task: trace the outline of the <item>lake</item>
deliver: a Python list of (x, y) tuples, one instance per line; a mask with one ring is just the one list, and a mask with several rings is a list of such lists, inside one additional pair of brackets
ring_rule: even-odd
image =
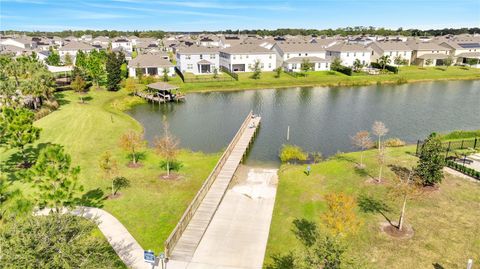
[[(480, 128), (480, 81), (449, 81), (447, 82), (431, 82), (396, 85), (375, 85), (360, 87), (316, 87), (197, 93), (188, 94), (185, 103), (154, 104), (141, 104), (127, 112), (144, 126), (146, 139), (151, 142), (155, 136), (161, 136), (163, 132), (162, 117), (166, 114), (170, 127), (170, 131), (181, 140), (181, 147), (204, 152), (217, 152), (226, 147), (250, 110), (262, 116), (261, 128), (248, 157), (248, 164), (279, 164), (278, 153), (283, 143), (295, 144), (310, 152), (321, 152), (325, 157), (339, 152), (354, 151), (350, 137), (360, 130), (370, 130), (374, 120), (383, 121), (389, 129), (387, 137), (397, 137), (409, 143), (415, 143), (418, 139), (422, 139), (432, 132), (447, 132), (459, 129), (471, 130)], [(290, 141), (286, 139), (288, 126), (290, 126)]]

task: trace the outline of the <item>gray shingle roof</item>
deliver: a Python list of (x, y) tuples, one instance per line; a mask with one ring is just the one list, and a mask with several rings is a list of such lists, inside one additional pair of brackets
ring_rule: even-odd
[(326, 48), (327, 51), (346, 52), (366, 52), (370, 50), (368, 48), (358, 44), (340, 43), (339, 43)]
[(177, 53), (182, 54), (215, 54), (219, 53), (219, 49), (217, 48), (201, 46), (197, 46), (196, 45), (192, 46), (184, 47), (179, 47), (177, 51)]
[(138, 67), (169, 67), (174, 66), (172, 63), (167, 60), (163, 58), (161, 54), (140, 54), (135, 58), (131, 60), (128, 62), (128, 66), (133, 68)]
[(88, 44), (81, 42), (73, 41), (68, 43), (59, 49), (59, 51), (64, 51), (81, 50), (93, 50), (94, 48), (94, 47)]
[(266, 48), (253, 44), (240, 44), (235, 46), (234, 46), (223, 49), (220, 51), (222, 52), (230, 54), (271, 54), (274, 52)]
[(297, 52), (297, 53), (302, 52), (324, 52), (325, 48), (321, 45), (316, 43), (301, 42), (277, 42), (276, 44), (284, 53), (288, 53)]

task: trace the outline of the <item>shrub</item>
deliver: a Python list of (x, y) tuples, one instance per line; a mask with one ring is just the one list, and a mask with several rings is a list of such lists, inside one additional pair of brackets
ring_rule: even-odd
[(51, 113), (51, 110), (47, 108), (42, 108), (36, 112), (35, 115), (35, 120), (38, 120), (46, 116)]
[(463, 173), (467, 175), (480, 180), (480, 171), (477, 171), (471, 168), (465, 166), (459, 163), (454, 162), (454, 161), (449, 160), (445, 162), (446, 166)]
[(480, 137), (480, 130), (465, 131), (463, 130), (458, 130), (447, 134), (441, 135), (440, 136), (441, 139), (444, 140), (458, 139), (471, 138)]
[(141, 83), (146, 85), (149, 84), (153, 83), (155, 82), (155, 78), (151, 76), (146, 76), (142, 78)]
[[(169, 170), (172, 171), (178, 171), (183, 167), (183, 163), (178, 161), (170, 161), (169, 164)], [(167, 162), (163, 160), (162, 162), (161, 160), (160, 166), (162, 169), (166, 169), (167, 167)]]
[(351, 76), (353, 71), (352, 68), (341, 65), (340, 66), (333, 68), (332, 69), (332, 70), (342, 73), (346, 75)]
[(288, 162), (292, 160), (304, 161), (308, 158), (308, 154), (303, 151), (300, 147), (293, 145), (283, 145), (279, 156), (282, 162)]
[[(385, 68), (387, 70), (396, 74), (397, 74), (399, 69), (397, 68), (399, 67), (388, 65), (386, 65)], [(375, 62), (371, 62), (371, 67), (379, 69), (382, 69), (382, 67), (379, 63)]]
[(408, 80), (404, 77), (399, 77), (396, 82), (396, 84), (403, 84), (408, 83)]
[(406, 145), (405, 141), (402, 140), (398, 138), (391, 138), (384, 141), (384, 145), (387, 147), (399, 147), (404, 146)]
[(46, 107), (53, 111), (53, 110), (57, 110), (59, 107), (59, 103), (55, 100), (46, 100), (44, 103), (45, 107)]

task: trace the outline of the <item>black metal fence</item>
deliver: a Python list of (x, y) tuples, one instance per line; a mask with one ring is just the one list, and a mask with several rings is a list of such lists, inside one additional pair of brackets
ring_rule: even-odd
[[(480, 138), (474, 138), (470, 139), (466, 139), (449, 141), (442, 142), (442, 146), (444, 150), (446, 153), (446, 157), (448, 157), (449, 153), (453, 152), (455, 150), (471, 149), (475, 149), (480, 148)], [(417, 141), (416, 154), (418, 155), (420, 152), (424, 144), (424, 141), (419, 140)]]

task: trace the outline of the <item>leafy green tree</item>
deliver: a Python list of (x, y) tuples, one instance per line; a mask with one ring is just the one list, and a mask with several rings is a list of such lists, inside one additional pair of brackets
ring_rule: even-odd
[(71, 55), (67, 52), (64, 58), (64, 64), (68, 66), (74, 65), (73, 64), (73, 60)]
[(70, 86), (74, 91), (80, 94), (80, 98), (82, 103), (84, 103), (84, 100), (83, 95), (86, 91), (86, 83), (80, 75), (76, 75), (75, 79), (72, 82)]
[(332, 70), (336, 70), (342, 67), (342, 61), (339, 57), (335, 57), (331, 63), (330, 68)]
[(59, 66), (60, 64), (60, 55), (52, 48), (50, 48), (50, 53), (48, 57), (47, 57), (45, 61), (48, 65), (55, 66)]
[(399, 65), (404, 65), (408, 64), (408, 60), (407, 59), (403, 59), (401, 55), (399, 55), (395, 57), (394, 60), (394, 64), (398, 65), (401, 66)]
[(101, 82), (102, 84), (105, 79), (106, 73), (107, 75), (105, 68), (105, 59), (104, 55), (94, 50), (88, 54), (88, 56), (86, 59), (85, 68), (86, 72), (93, 82), (97, 89), (99, 86)]
[(440, 138), (433, 132), (425, 141), (420, 151), (418, 163), (415, 169), (416, 174), (420, 177), (423, 185), (426, 186), (432, 186), (436, 184), (441, 182), (443, 178), (443, 174), (442, 170), (444, 166), (444, 159), (442, 145)]
[(253, 79), (260, 79), (261, 75), (261, 64), (260, 60), (255, 60), (253, 67), (251, 67), (251, 69), (253, 73), (251, 77)]
[(128, 68), (127, 63), (123, 62), (125, 63), (122, 63), (120, 70), (121, 68), (121, 77), (123, 78), (127, 78), (128, 76)]
[(164, 82), (168, 82), (169, 81), (168, 68), (164, 67), (162, 71), (163, 75), (163, 80)]
[(313, 64), (309, 61), (311, 60), (305, 59), (303, 59), (301, 65), (301, 69), (305, 76), (308, 74), (305, 74), (309, 71), (313, 69)]
[(467, 58), (467, 64), (471, 67), (474, 65), (478, 64), (480, 61), (480, 59), (469, 58), (468, 60)]
[(0, 129), (0, 142), (12, 148), (18, 149), (21, 157), (23, 166), (28, 166), (29, 164), (26, 152), (26, 146), (36, 141), (39, 137), (41, 129), (37, 127), (33, 126), (35, 116), (33, 112), (25, 108), (18, 108), (16, 109), (8, 107), (4, 107), (1, 114)]
[(37, 189), (37, 203), (42, 208), (50, 208), (55, 209), (58, 213), (64, 207), (69, 207), (74, 206), (79, 192), (84, 189), (78, 184), (78, 175), (80, 171), (80, 167), (71, 167), (71, 156), (65, 152), (61, 145), (50, 144), (41, 150), (35, 165), (29, 170), (29, 179), (33, 182), (33, 187)]
[(278, 68), (274, 69), (275, 74), (275, 78), (280, 78), (280, 77), (282, 73), (282, 67), (276, 67)]
[(34, 216), (30, 214), (25, 218), (18, 218), (13, 221), (8, 223), (0, 231), (0, 247), (1, 251), (0, 268), (10, 269), (17, 268), (120, 268), (124, 266), (108, 243), (100, 237), (95, 235), (96, 225), (90, 221), (77, 216), (66, 214), (52, 214), (45, 216)]
[(124, 89), (131, 95), (136, 93), (136, 83), (134, 79), (135, 78), (130, 77), (125, 80)]
[(304, 161), (308, 158), (308, 154), (303, 151), (300, 147), (293, 145), (283, 145), (279, 156), (282, 162), (288, 162), (292, 160)]
[(23, 196), (21, 190), (15, 187), (11, 181), (8, 181), (5, 175), (0, 173), (0, 226), (2, 222), (6, 222), (13, 218), (15, 218), (19, 215), (29, 212), (31, 209), (31, 205), (30, 201)]
[(114, 188), (113, 196), (116, 196), (118, 191), (121, 189), (122, 189), (126, 188), (130, 186), (130, 182), (127, 178), (120, 176), (119, 177), (115, 177), (113, 180), (113, 190)]
[(86, 69), (87, 65), (86, 66), (87, 60), (87, 55), (81, 50), (79, 50), (76, 55), (75, 62), (75, 64), (77, 68)]
[(107, 89), (110, 91), (117, 91), (119, 87), (118, 86), (122, 79), (121, 68), (122, 65), (124, 61), (124, 58), (123, 53), (119, 52), (121, 53), (109, 52), (107, 58), (106, 64), (107, 80)]
[(213, 78), (216, 79), (218, 78), (218, 68), (214, 67), (213, 72)]
[(391, 63), (391, 60), (389, 55), (384, 55), (380, 57), (377, 61), (377, 62), (382, 68), (382, 70), (385, 70), (386, 66)]
[(449, 58), (444, 59), (443, 63), (445, 67), (445, 70), (447, 70), (447, 68), (453, 64), (453, 60), (452, 56), (447, 57)]

